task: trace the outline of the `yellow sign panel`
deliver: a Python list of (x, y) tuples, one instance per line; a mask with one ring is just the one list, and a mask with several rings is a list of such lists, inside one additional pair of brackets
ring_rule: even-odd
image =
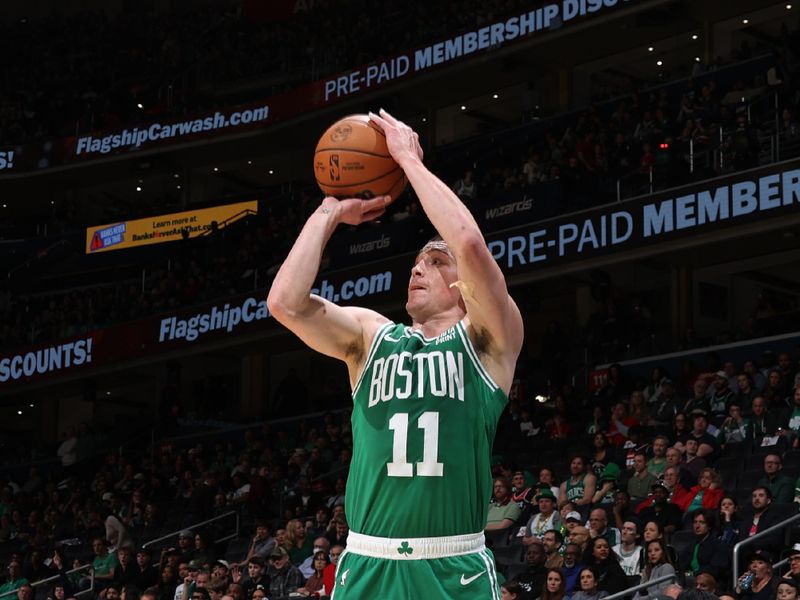
[(156, 216), (149, 218), (126, 221), (87, 228), (86, 237), (86, 254), (135, 247), (183, 239), (184, 232), (188, 232), (188, 237), (197, 237), (211, 230), (214, 221), (220, 229), (248, 215), (257, 214), (257, 201), (249, 201), (209, 208)]

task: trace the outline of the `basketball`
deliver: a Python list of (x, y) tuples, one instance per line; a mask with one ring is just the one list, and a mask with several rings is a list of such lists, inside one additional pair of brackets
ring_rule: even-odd
[(371, 121), (367, 115), (357, 114), (344, 117), (329, 127), (320, 138), (315, 151), (314, 160), (314, 172), (316, 181), (323, 193), (340, 199), (354, 197), (367, 199), (388, 194), (394, 201), (406, 187), (407, 181), (404, 173), (388, 152), (385, 136), (381, 129)]

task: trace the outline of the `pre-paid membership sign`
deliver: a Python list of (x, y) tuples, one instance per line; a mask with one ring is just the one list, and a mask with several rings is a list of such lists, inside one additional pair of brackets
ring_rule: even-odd
[(257, 201), (247, 201), (228, 205), (169, 214), (90, 227), (86, 230), (86, 254), (135, 247), (145, 245), (173, 241), (182, 239), (185, 231), (190, 238), (200, 236), (212, 229), (212, 223), (216, 223), (220, 229), (248, 215), (257, 214)]

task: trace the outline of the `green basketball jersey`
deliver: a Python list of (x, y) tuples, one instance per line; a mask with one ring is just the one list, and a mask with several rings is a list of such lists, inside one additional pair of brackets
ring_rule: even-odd
[(463, 323), (458, 323), (432, 340), (404, 325), (388, 323), (379, 330), (372, 341), (363, 370), (354, 388), (352, 422), (354, 448), (347, 485), (346, 512), (350, 528), (359, 533), (381, 537), (439, 537), (481, 532), (485, 526), (492, 489), (490, 457), (497, 422), (508, 398), (487, 373), (470, 341)]
[(571, 476), (567, 481), (566, 490), (566, 496), (568, 501), (573, 502), (580, 500), (584, 497), (585, 489), (585, 474), (583, 474), (577, 483), (573, 483)]

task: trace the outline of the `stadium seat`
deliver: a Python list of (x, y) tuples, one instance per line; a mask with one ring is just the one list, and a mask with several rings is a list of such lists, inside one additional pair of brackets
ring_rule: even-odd
[(794, 450), (785, 453), (783, 457), (783, 469), (787, 471), (792, 471), (792, 475), (798, 475), (800, 470), (800, 451)]
[(739, 476), (737, 489), (741, 491), (744, 490), (750, 492), (756, 484), (763, 476), (763, 468), (759, 468), (758, 470), (747, 470)]

